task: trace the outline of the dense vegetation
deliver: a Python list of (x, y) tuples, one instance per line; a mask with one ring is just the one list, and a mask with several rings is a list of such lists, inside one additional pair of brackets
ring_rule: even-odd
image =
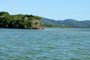
[[(41, 17), (38, 16), (33, 16), (33, 15), (23, 15), (24, 14), (10, 15), (8, 12), (0, 12), (0, 26), (1, 28), (25, 28), (25, 29), (30, 29), (30, 28), (33, 28), (33, 24), (34, 26), (37, 26), (36, 28), (40, 27), (41, 23), (36, 22), (35, 23), (33, 21), (35, 21), (38, 20), (40, 22), (41, 19)], [(39, 24), (39, 25), (38, 24)], [(37, 25), (38, 25), (38, 26)]]

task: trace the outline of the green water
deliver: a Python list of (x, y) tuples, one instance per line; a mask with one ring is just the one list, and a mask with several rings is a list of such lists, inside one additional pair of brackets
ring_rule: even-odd
[(71, 29), (67, 28), (47, 28), (43, 30), (37, 30), (21, 29), (0, 29), (0, 60), (90, 60), (90, 29), (70, 28)]

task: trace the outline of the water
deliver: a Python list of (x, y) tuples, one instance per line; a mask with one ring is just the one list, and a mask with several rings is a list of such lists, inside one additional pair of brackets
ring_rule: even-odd
[(0, 60), (90, 60), (90, 29), (70, 28), (71, 29), (67, 28), (47, 28), (43, 30), (37, 30), (21, 29), (0, 29)]

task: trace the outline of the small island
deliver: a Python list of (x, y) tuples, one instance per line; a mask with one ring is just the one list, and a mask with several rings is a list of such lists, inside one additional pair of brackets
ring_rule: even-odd
[(22, 15), (24, 14), (11, 15), (7, 12), (0, 12), (0, 28), (15, 28), (28, 29), (42, 29), (41, 18), (42, 17), (31, 15)]

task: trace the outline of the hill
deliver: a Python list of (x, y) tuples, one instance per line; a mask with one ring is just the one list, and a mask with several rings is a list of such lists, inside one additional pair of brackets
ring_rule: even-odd
[(0, 12), (0, 28), (17, 28), (30, 29), (37, 29), (41, 28), (41, 17), (32, 15), (22, 15), (24, 14), (11, 15), (7, 12)]
[(86, 28), (90, 28), (90, 20), (80, 21), (72, 19), (60, 20), (57, 21), (57, 20), (50, 19), (46, 18), (42, 18), (42, 22), (44, 25), (53, 26), (66, 26), (75, 27)]

